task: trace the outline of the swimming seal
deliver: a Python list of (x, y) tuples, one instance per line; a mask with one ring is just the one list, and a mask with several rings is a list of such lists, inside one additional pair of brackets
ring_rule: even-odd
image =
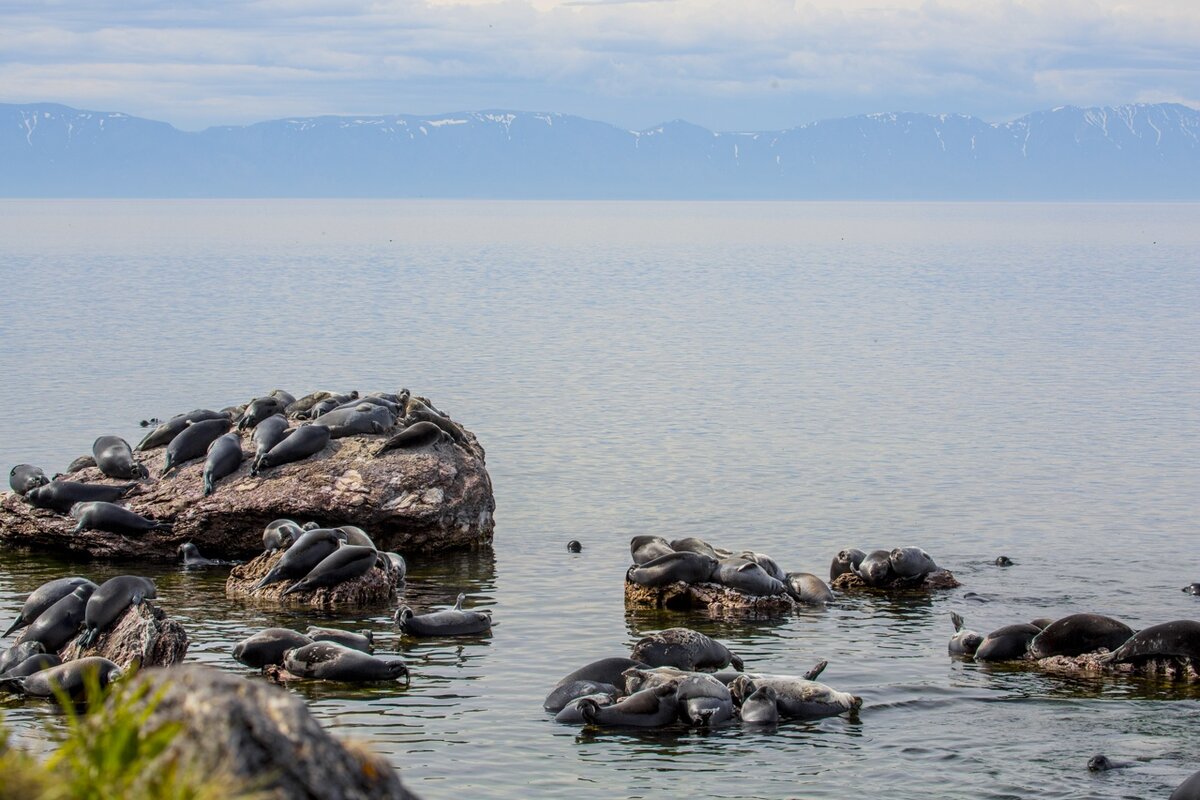
[(276, 519), (264, 527), (263, 540), (264, 550), (268, 552), (287, 547), (302, 535), (303, 531), (298, 524), (288, 519)]
[(177, 551), (185, 569), (197, 569), (224, 565), (228, 563), (220, 560), (206, 558), (201, 555), (197, 547), (193, 543), (188, 542), (180, 545)]
[(317, 424), (300, 425), (295, 431), (262, 456), (252, 468), (251, 474), (256, 475), (265, 469), (305, 459), (321, 451), (330, 441), (330, 428)]
[(1133, 630), (1127, 625), (1109, 617), (1097, 614), (1073, 614), (1055, 621), (1043, 629), (1030, 641), (1029, 654), (1037, 659), (1055, 656), (1074, 657), (1103, 648), (1112, 651), (1124, 644), (1133, 634)]
[(271, 665), (282, 666), (284, 653), (314, 642), (311, 638), (296, 631), (284, 628), (268, 628), (253, 635), (235, 645), (232, 651), (232, 658), (249, 667), (259, 669)]
[(149, 472), (142, 464), (134, 459), (131, 447), (123, 438), (116, 436), (100, 436), (93, 442), (92, 453), (96, 464), (104, 475), (111, 478), (126, 479), (149, 478)]
[(773, 725), (779, 723), (778, 696), (775, 690), (769, 685), (764, 684), (756, 689), (742, 701), (740, 712), (743, 723), (758, 725)]
[(280, 560), (254, 587), (256, 590), (276, 582), (287, 580), (298, 580), (304, 577), (315, 567), (329, 555), (338, 549), (339, 539), (335, 531), (327, 528), (319, 528), (308, 531), (302, 535), (289, 547)]
[(215, 485), (217, 481), (237, 471), (244, 459), (240, 436), (236, 433), (227, 433), (214, 440), (208, 447), (206, 461), (203, 473), (203, 492), (205, 496), (211, 495), (215, 490)]
[(747, 594), (759, 596), (769, 596), (784, 593), (786, 589), (783, 583), (772, 576), (759, 564), (741, 557), (733, 557), (719, 561), (711, 578), (728, 587)]
[(848, 548), (840, 551), (834, 558), (831, 563), (830, 572), (830, 581), (834, 580), (842, 574), (851, 573), (856, 574), (859, 566), (866, 555), (863, 551), (853, 548)]
[(713, 671), (731, 664), (738, 671), (743, 670), (743, 662), (739, 657), (730, 652), (726, 646), (697, 631), (681, 627), (674, 627), (641, 638), (632, 648), (630, 658), (654, 666), (671, 666), (690, 671)]
[(138, 484), (134, 483), (119, 485), (54, 480), (46, 484), (28, 490), (24, 497), (25, 502), (39, 508), (43, 508), (66, 514), (78, 503), (98, 501), (110, 503), (122, 498)]
[(440, 611), (417, 615), (407, 606), (400, 607), (395, 616), (395, 621), (402, 632), (413, 636), (422, 637), (469, 635), (488, 632), (492, 626), (491, 612), (486, 610), (462, 610), (465, 595), (460, 593), (455, 604), (452, 608)]
[(369, 653), (373, 652), (373, 635), (370, 630), (360, 634), (344, 630), (310, 626), (304, 634), (314, 641), (330, 641), (362, 652)]
[(1097, 754), (1089, 759), (1087, 765), (1088, 771), (1109, 771), (1109, 770), (1126, 768), (1133, 766), (1132, 762), (1125, 762), (1115, 761), (1102, 754)]
[(18, 464), (11, 469), (9, 479), (10, 488), (17, 494), (23, 496), (31, 489), (47, 484), (50, 480), (41, 468), (27, 464)]
[(1115, 663), (1144, 661), (1149, 659), (1166, 657), (1192, 659), (1196, 664), (1200, 659), (1200, 623), (1192, 620), (1178, 620), (1148, 627), (1139, 631), (1101, 660)]
[(55, 696), (56, 691), (61, 691), (75, 701), (84, 697), (87, 684), (86, 676), (94, 674), (98, 680), (99, 687), (103, 688), (121, 675), (121, 670), (115, 663), (106, 658), (95, 656), (91, 656), (70, 661), (25, 677), (13, 678), (0, 678), (0, 685), (16, 689), (29, 696), (48, 698)]
[(748, 698), (762, 686), (769, 686), (776, 691), (778, 712), (781, 718), (800, 719), (819, 719), (861, 709), (862, 699), (849, 693), (839, 691), (814, 680), (795, 676), (763, 674), (748, 674), (734, 679), (729, 688), (735, 697)]
[(1000, 555), (995, 559), (994, 563), (996, 566), (1005, 567), (1013, 566), (1014, 562), (1008, 557), (1004, 555)]
[(637, 566), (632, 566), (627, 570), (626, 579), (639, 585), (651, 587), (658, 587), (681, 581), (688, 583), (705, 582), (709, 580), (717, 566), (717, 562), (707, 556), (689, 552), (672, 552)]
[(965, 629), (963, 618), (955, 612), (950, 612), (955, 631), (948, 644), (948, 653), (953, 656), (973, 656), (981, 643), (984, 637), (974, 631)]
[(1186, 587), (1181, 588), (1183, 592), (1193, 595), (1200, 595), (1200, 583), (1193, 583)]
[(429, 446), (451, 438), (438, 425), (425, 421), (420, 421), (406, 427), (401, 431), (388, 439), (378, 448), (374, 451), (373, 456), (379, 456), (388, 451), (396, 449), (405, 450), (414, 450)]
[(191, 424), (208, 420), (229, 419), (224, 413), (207, 409), (198, 409), (186, 414), (177, 415), (154, 429), (137, 445), (136, 450), (143, 451), (167, 445), (187, 427)]
[(300, 677), (346, 682), (389, 681), (403, 679), (407, 683), (410, 676), (404, 661), (397, 659), (383, 660), (359, 651), (331, 642), (315, 642), (286, 652), (283, 657), (283, 667), (289, 672)]
[(578, 707), (585, 722), (592, 725), (630, 727), (661, 727), (675, 721), (678, 711), (678, 704), (674, 687), (658, 687), (637, 692), (611, 705), (605, 706), (587, 698), (578, 699)]
[(78, 522), (72, 533), (79, 533), (85, 530), (97, 530), (125, 535), (154, 530), (172, 531), (172, 524), (168, 522), (161, 522), (144, 517), (121, 506), (106, 502), (95, 501), (79, 503), (72, 507), (71, 514)]
[(382, 554), (390, 561), (397, 572), (396, 582), (397, 586), (405, 580), (407, 572), (407, 563), (403, 556), (397, 553), (388, 551)]
[(632, 559), (635, 565), (641, 566), (651, 561), (675, 552), (665, 538), (651, 535), (635, 536), (631, 539), (630, 548)]
[(145, 599), (157, 598), (156, 587), (152, 580), (140, 576), (125, 575), (112, 578), (104, 582), (92, 593), (87, 601), (84, 617), (85, 631), (79, 642), (85, 647), (93, 644), (98, 635), (104, 631), (123, 614), (132, 605), (140, 605)]
[(256, 448), (252, 463), (252, 465), (256, 465), (266, 453), (283, 440), (291, 432), (287, 418), (280, 414), (276, 414), (262, 421), (255, 427), (251, 438)]
[(59, 600), (36, 619), (21, 635), (20, 642), (35, 641), (41, 642), (47, 652), (56, 652), (74, 638), (85, 618), (86, 606), (95, 589), (89, 583), (75, 587), (71, 594)]
[(16, 631), (33, 623), (38, 617), (62, 598), (68, 596), (79, 586), (90, 586), (93, 590), (97, 587), (92, 581), (81, 577), (68, 577), (53, 580), (42, 584), (28, 596), (17, 617), (3, 636), (7, 637)]
[(881, 587), (890, 583), (894, 577), (889, 551), (883, 550), (876, 550), (867, 555), (858, 566), (856, 572), (861, 579), (870, 587)]
[(792, 572), (785, 575), (784, 587), (789, 595), (800, 602), (812, 605), (824, 605), (834, 600), (834, 596), (828, 585), (816, 575), (803, 572)]
[(974, 657), (976, 661), (1007, 661), (1024, 659), (1028, 651), (1029, 644), (1042, 630), (1029, 623), (1020, 623), (1002, 627), (987, 634), (977, 648)]
[(579, 553), (583, 550), (582, 545), (578, 540), (572, 540), (568, 542), (567, 547), (568, 552), (575, 553)]
[(346, 545), (335, 550), (319, 562), (306, 574), (283, 592), (284, 596), (299, 592), (312, 591), (319, 588), (336, 586), (342, 583), (353, 580), (369, 572), (379, 558), (378, 552), (372, 547)]

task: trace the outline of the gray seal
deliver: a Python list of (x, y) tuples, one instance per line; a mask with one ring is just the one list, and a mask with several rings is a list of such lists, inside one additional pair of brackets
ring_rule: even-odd
[(283, 668), (298, 677), (346, 682), (391, 681), (403, 679), (407, 684), (409, 677), (408, 669), (401, 659), (384, 660), (332, 642), (315, 642), (286, 652), (283, 658)]
[(323, 450), (330, 440), (330, 429), (324, 425), (314, 424), (300, 425), (293, 433), (276, 445), (258, 460), (257, 464), (252, 467), (252, 475), (258, 474), (262, 470), (305, 459)]
[(459, 426), (448, 417), (425, 404), (415, 397), (410, 397), (406, 403), (404, 420), (408, 425), (420, 421), (428, 421), (437, 425), (451, 437), (457, 443), (464, 444), (466, 440), (465, 434)]
[(755, 725), (774, 725), (779, 722), (778, 695), (772, 686), (764, 684), (756, 689), (742, 701), (740, 712), (743, 723)]
[(1013, 566), (1015, 564), (1010, 557), (1004, 555), (1000, 555), (995, 559), (994, 563), (996, 566), (1005, 567)]
[(835, 597), (828, 585), (816, 575), (803, 572), (792, 572), (785, 575), (784, 585), (789, 595), (798, 601), (806, 604), (822, 606), (833, 601)]
[(362, 528), (351, 525), (343, 525), (333, 529), (344, 535), (344, 540), (347, 544), (375, 549), (375, 544), (368, 535)]
[(641, 661), (651, 666), (673, 666), (687, 671), (716, 670), (731, 664), (738, 671), (743, 670), (743, 662), (739, 657), (730, 652), (726, 646), (697, 631), (676, 626), (641, 638), (632, 648), (630, 658)]
[(573, 553), (579, 553), (582, 551), (583, 547), (581, 542), (577, 540), (570, 540), (567, 544), (567, 548), (568, 552)]
[(402, 632), (417, 637), (428, 637), (470, 635), (484, 633), (490, 630), (492, 623), (491, 612), (486, 610), (463, 610), (464, 594), (460, 593), (455, 604), (452, 608), (420, 615), (415, 615), (411, 608), (404, 606), (400, 607), (395, 616), (396, 623)]
[(24, 497), (25, 501), (34, 507), (49, 509), (66, 515), (77, 503), (98, 501), (110, 503), (122, 498), (138, 484), (134, 483), (119, 485), (54, 480), (49, 483), (30, 489)]
[(235, 645), (232, 651), (232, 658), (249, 667), (259, 669), (272, 665), (282, 666), (284, 654), (288, 651), (313, 643), (311, 638), (294, 630), (283, 628), (268, 628), (253, 635)]
[(215, 440), (229, 431), (232, 423), (223, 415), (220, 419), (212, 419), (190, 424), (167, 444), (164, 464), (160, 477), (187, 462), (206, 455), (209, 447)]
[(1143, 661), (1159, 658), (1171, 658), (1200, 660), (1200, 623), (1192, 620), (1177, 620), (1171, 622), (1150, 626), (1138, 632), (1101, 660), (1117, 663)]
[(562, 705), (553, 706), (560, 689), (573, 683), (586, 682), (623, 687), (625, 683), (624, 671), (634, 668), (648, 668), (645, 663), (622, 657), (610, 657), (594, 661), (564, 676), (556, 685), (546, 699), (543, 706), (548, 711), (561, 711)]
[(17, 494), (23, 496), (31, 489), (47, 484), (50, 480), (41, 468), (33, 465), (25, 464), (18, 464), (11, 469), (9, 479), (10, 488)]
[(925, 551), (918, 547), (911, 546), (893, 549), (889, 556), (892, 572), (898, 579), (917, 580), (928, 574), (938, 570), (936, 563)]
[(95, 590), (94, 585), (86, 584), (75, 587), (71, 594), (59, 600), (36, 619), (22, 634), (20, 641), (39, 641), (45, 648), (46, 652), (56, 652), (74, 638), (84, 620), (87, 603)]
[(263, 542), (264, 550), (268, 552), (287, 547), (300, 537), (303, 532), (300, 526), (292, 520), (286, 519), (277, 519), (265, 526), (263, 534)]
[(731, 694), (726, 685), (710, 675), (691, 675), (682, 680), (676, 688), (676, 698), (679, 704), (679, 715), (691, 725), (708, 728), (730, 720), (733, 716), (733, 702)]
[(634, 565), (641, 566), (661, 557), (675, 552), (666, 539), (660, 536), (648, 535), (644, 535), (631, 538), (630, 550)]
[(157, 597), (156, 586), (152, 580), (140, 576), (124, 575), (109, 579), (99, 586), (87, 601), (84, 617), (85, 631), (79, 643), (86, 647), (92, 645), (100, 633), (104, 632), (132, 606), (140, 605), (144, 600)]
[(760, 596), (770, 596), (784, 593), (786, 589), (783, 583), (772, 576), (759, 564), (741, 557), (734, 557), (720, 560), (711, 576), (721, 584), (746, 594)]
[(408, 426), (388, 439), (378, 448), (374, 451), (373, 456), (379, 456), (386, 452), (393, 450), (415, 450), (431, 446), (443, 441), (451, 440), (450, 436), (436, 424), (426, 421), (419, 421)]
[(862, 704), (862, 699), (854, 695), (836, 690), (822, 683), (804, 677), (764, 674), (748, 674), (734, 679), (730, 686), (731, 692), (737, 697), (746, 699), (763, 686), (769, 686), (775, 690), (777, 697), (777, 708), (781, 718), (798, 719), (818, 719), (858, 710)]
[(283, 595), (315, 590), (320, 588), (333, 587), (360, 577), (370, 571), (379, 558), (378, 552), (372, 547), (345, 545), (335, 550), (315, 565), (307, 574), (284, 591)]
[(635, 584), (650, 587), (661, 587), (676, 582), (697, 583), (709, 581), (718, 563), (706, 555), (687, 552), (680, 553), (672, 552), (637, 566), (632, 566), (627, 570), (626, 579)]
[(950, 612), (955, 631), (948, 644), (948, 653), (953, 656), (973, 656), (984, 637), (976, 632), (965, 628), (964, 619), (955, 612)]
[(92, 453), (97, 466), (106, 477), (122, 479), (137, 479), (149, 477), (149, 473), (145, 466), (134, 459), (132, 448), (124, 439), (118, 436), (100, 436), (93, 442)]
[(684, 670), (669, 665), (660, 667), (631, 668), (624, 671), (624, 694), (632, 694), (643, 689), (666, 685), (678, 686), (685, 679), (691, 676), (710, 674)]
[(263, 421), (277, 414), (282, 414), (294, 399), (288, 400), (289, 396), (282, 396), (273, 395), (266, 397), (253, 399), (246, 407), (238, 421), (237, 430), (243, 430), (255, 427)]
[(830, 573), (830, 581), (834, 580), (844, 573), (857, 574), (857, 569), (866, 555), (863, 551), (855, 548), (848, 548), (840, 551), (831, 562)]
[(298, 580), (304, 577), (315, 567), (338, 548), (340, 541), (334, 529), (318, 528), (305, 532), (289, 547), (280, 560), (254, 587), (257, 590), (273, 583), (288, 580)]
[(48, 698), (54, 697), (57, 691), (61, 691), (74, 700), (78, 700), (84, 697), (88, 681), (87, 676), (93, 673), (98, 680), (99, 687), (103, 688), (121, 675), (121, 670), (115, 663), (106, 658), (95, 656), (90, 656), (70, 661), (25, 677), (7, 678), (0, 678), (0, 685), (13, 688), (29, 696)]
[(40, 671), (54, 667), (63, 663), (58, 655), (53, 653), (38, 653), (25, 659), (1, 674), (2, 678), (15, 678), (26, 677)]
[(1057, 620), (1044, 628), (1030, 641), (1029, 654), (1037, 659), (1055, 656), (1073, 657), (1101, 649), (1112, 651), (1124, 644), (1134, 633), (1130, 627), (1112, 618), (1097, 614), (1072, 614)]
[(225, 413), (206, 409), (198, 409), (186, 414), (177, 415), (166, 422), (161, 424), (148, 434), (136, 447), (136, 451), (143, 451), (167, 445), (186, 428), (191, 424), (209, 420), (230, 419)]
[(0, 675), (34, 655), (46, 653), (46, 647), (42, 642), (35, 640), (27, 640), (13, 645), (0, 654)]
[(678, 713), (678, 704), (674, 687), (662, 686), (651, 689), (642, 690), (611, 705), (603, 706), (593, 700), (582, 698), (578, 700), (578, 707), (585, 722), (592, 725), (626, 727), (644, 727), (651, 728), (662, 727), (675, 721)]
[(330, 641), (352, 649), (367, 653), (373, 652), (373, 633), (368, 630), (361, 634), (337, 629), (310, 626), (305, 633), (312, 641)]
[(20, 629), (29, 625), (59, 600), (70, 595), (78, 586), (90, 586), (94, 591), (96, 584), (85, 578), (76, 576), (57, 579), (45, 583), (30, 593), (16, 619), (3, 635), (5, 637)]
[(276, 414), (260, 422), (254, 429), (251, 439), (255, 447), (255, 453), (251, 464), (256, 466), (262, 457), (291, 433), (288, 420), (281, 414)]
[(557, 687), (548, 695), (543, 704), (544, 710), (555, 713), (559, 713), (579, 698), (601, 694), (609, 696), (612, 702), (622, 694), (615, 685), (588, 680), (577, 680)]
[(867, 555), (860, 563), (856, 571), (858, 575), (868, 586), (875, 587), (885, 586), (892, 582), (894, 576), (890, 559), (890, 552), (885, 550), (876, 550)]
[(240, 436), (236, 433), (231, 432), (223, 435), (214, 440), (208, 447), (206, 461), (203, 473), (203, 492), (205, 496), (211, 495), (215, 490), (216, 482), (225, 477), (236, 472), (244, 459)]
[(203, 557), (194, 543), (188, 542), (178, 546), (177, 552), (185, 569), (198, 569), (225, 565), (229, 562)]
[(975, 661), (1009, 661), (1022, 659), (1026, 656), (1030, 643), (1042, 630), (1029, 623), (1019, 623), (1002, 627), (989, 633), (978, 646), (974, 655)]
[(78, 521), (72, 533), (79, 533), (86, 530), (96, 530), (125, 535), (155, 530), (172, 531), (172, 523), (162, 522), (147, 518), (121, 506), (107, 502), (95, 501), (79, 503), (72, 507), (71, 515)]

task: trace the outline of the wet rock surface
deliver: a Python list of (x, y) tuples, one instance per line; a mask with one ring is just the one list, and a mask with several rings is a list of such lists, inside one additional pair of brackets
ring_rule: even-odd
[(382, 558), (364, 575), (334, 586), (299, 592), (284, 596), (286, 589), (294, 583), (295, 579), (280, 581), (259, 589), (253, 588), (283, 557), (286, 551), (279, 550), (261, 554), (250, 561), (233, 567), (226, 582), (226, 596), (289, 605), (305, 605), (320, 608), (383, 605), (394, 599), (401, 576), (397, 567), (390, 559)]
[(755, 596), (715, 583), (689, 583), (681, 581), (658, 587), (648, 587), (625, 580), (625, 600), (627, 606), (675, 610), (705, 610), (712, 616), (765, 614), (772, 615), (793, 610), (800, 605), (788, 595)]
[(961, 585), (949, 570), (939, 569), (916, 580), (898, 579), (884, 587), (870, 587), (857, 575), (848, 572), (840, 575), (829, 583), (830, 588), (840, 591), (857, 591), (890, 594), (909, 592), (926, 592), (956, 588)]
[[(69, 516), (31, 506), (12, 491), (0, 495), (0, 541), (10, 545), (52, 549), (62, 553), (94, 557), (175, 559), (178, 545), (190, 541), (209, 557), (248, 558), (262, 551), (261, 529), (272, 520), (283, 517), (333, 526), (350, 524), (369, 530), (379, 549), (407, 552), (464, 549), (492, 542), (494, 499), (483, 450), (472, 433), (466, 432), (461, 443), (443, 440), (416, 450), (392, 450), (375, 457), (374, 453), (389, 434), (353, 436), (332, 440), (322, 451), (307, 459), (250, 474), (253, 445), (246, 430), (241, 443), (247, 458), (235, 472), (219, 482), (212, 496), (203, 495), (204, 458), (193, 460), (160, 479), (165, 453), (163, 447), (136, 454), (154, 478), (143, 480), (120, 502), (146, 518), (172, 523), (173, 529), (123, 535), (99, 531), (72, 532), (77, 522)], [(123, 484), (127, 482), (106, 478), (97, 467), (88, 466), (71, 475), (69, 479), (87, 483)]]
[(133, 679), (136, 684), (151, 684), (150, 696), (163, 692), (147, 724), (149, 728), (170, 722), (181, 725), (180, 731), (161, 758), (178, 760), (206, 774), (222, 774), (265, 797), (285, 799), (366, 800), (377, 798), (414, 798), (386, 760), (358, 745), (341, 742), (324, 730), (311, 714), (302, 699), (280, 688), (198, 665), (143, 671)]

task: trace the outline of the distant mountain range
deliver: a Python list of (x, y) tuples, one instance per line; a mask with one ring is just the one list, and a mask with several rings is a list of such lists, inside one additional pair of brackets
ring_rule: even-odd
[(117, 113), (85, 111), (54, 104), (0, 105), (0, 197), (353, 197), (655, 199), (777, 199), (1200, 200), (1200, 111), (1176, 104), (1142, 104), (1100, 108), (1059, 107), (995, 125), (969, 116), (888, 112), (824, 121), (773, 132), (715, 132), (679, 120), (640, 132), (563, 114), (498, 111), (467, 112), (428, 117), (402, 116), (288, 118), (239, 127), (227, 126), (186, 133), (164, 123)]

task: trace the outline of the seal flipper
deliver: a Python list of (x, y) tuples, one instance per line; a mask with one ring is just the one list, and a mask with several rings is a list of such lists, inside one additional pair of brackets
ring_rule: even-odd
[(824, 670), (828, 665), (828, 660), (822, 660), (802, 676), (806, 680), (815, 680)]
[(963, 618), (956, 612), (951, 611), (950, 613), (952, 621), (954, 625), (955, 633), (959, 632), (963, 629), (965, 622)]
[(730, 662), (734, 669), (739, 672), (744, 671), (744, 661), (738, 656), (730, 652)]

